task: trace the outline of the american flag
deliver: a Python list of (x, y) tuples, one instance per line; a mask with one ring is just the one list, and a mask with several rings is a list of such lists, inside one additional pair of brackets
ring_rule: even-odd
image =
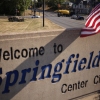
[(85, 27), (81, 30), (81, 34), (80, 37), (84, 37), (96, 34), (100, 32), (100, 2), (98, 5), (94, 7), (94, 8), (91, 12), (87, 18), (85, 25)]

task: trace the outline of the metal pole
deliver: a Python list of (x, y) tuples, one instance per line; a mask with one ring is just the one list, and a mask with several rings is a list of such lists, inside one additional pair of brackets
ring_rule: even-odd
[(43, 28), (44, 26), (44, 0), (43, 1)]
[(23, 0), (24, 10), (24, 17), (25, 15), (25, 1)]
[(24, 17), (25, 15), (25, 0), (24, 1)]
[(17, 15), (17, 8), (16, 10), (16, 17)]
[(34, 1), (34, 16), (36, 16), (36, 9), (35, 4), (35, 0)]

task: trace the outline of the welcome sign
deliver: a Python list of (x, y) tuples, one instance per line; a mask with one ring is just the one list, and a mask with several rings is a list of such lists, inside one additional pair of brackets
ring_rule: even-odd
[(100, 35), (98, 34), (94, 36), (84, 38), (80, 38), (79, 36), (80, 30), (76, 29), (78, 30), (64, 30), (47, 32), (35, 33), (22, 34), (12, 35), (8, 35), (0, 36), (0, 100), (32, 100), (62, 100), (60, 99), (66, 100), (80, 97), (80, 96), (100, 90), (100, 50), (99, 41)]

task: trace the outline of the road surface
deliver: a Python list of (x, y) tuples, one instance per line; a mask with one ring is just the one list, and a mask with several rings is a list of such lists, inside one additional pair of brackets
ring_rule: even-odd
[(71, 19), (71, 17), (64, 17), (60, 16), (62, 17), (57, 17), (57, 13), (51, 12), (44, 11), (46, 12), (43, 14), (45, 14), (45, 18), (46, 18), (59, 25), (65, 28), (80, 28), (84, 27), (86, 21), (86, 17), (85, 16), (85, 20), (79, 20)]

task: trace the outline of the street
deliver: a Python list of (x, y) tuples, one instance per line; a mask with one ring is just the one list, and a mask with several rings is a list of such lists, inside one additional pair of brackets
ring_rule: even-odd
[(46, 18), (59, 25), (65, 28), (83, 28), (85, 24), (86, 20), (86, 18), (85, 16), (85, 20), (79, 20), (71, 19), (71, 17), (66, 17), (60, 16), (62, 17), (57, 17), (57, 13), (51, 12), (44, 11), (46, 12), (44, 13), (45, 15), (44, 14), (45, 18)]

